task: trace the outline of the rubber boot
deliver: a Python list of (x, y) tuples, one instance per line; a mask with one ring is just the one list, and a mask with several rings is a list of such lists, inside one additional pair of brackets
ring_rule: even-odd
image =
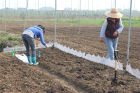
[(29, 64), (33, 64), (31, 60), (31, 56), (27, 56), (28, 62)]
[(40, 63), (36, 62), (36, 57), (32, 57), (33, 66), (34, 65), (38, 65)]

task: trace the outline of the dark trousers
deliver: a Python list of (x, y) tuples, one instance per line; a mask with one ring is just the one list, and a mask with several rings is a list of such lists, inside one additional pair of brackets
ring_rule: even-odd
[(30, 56), (30, 48), (31, 46), (32, 56), (32, 57), (36, 57), (35, 44), (34, 38), (30, 37), (29, 35), (23, 34), (22, 37), (22, 39), (26, 48), (26, 52), (27, 56)]

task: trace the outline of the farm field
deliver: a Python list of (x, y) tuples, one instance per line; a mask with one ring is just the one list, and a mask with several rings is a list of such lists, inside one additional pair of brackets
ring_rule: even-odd
[[(105, 44), (100, 42), (100, 38), (99, 37), (101, 26), (92, 25), (88, 25), (80, 24), (80, 27), (78, 24), (74, 25), (71, 26), (71, 24), (65, 23), (58, 23), (60, 24), (57, 24), (56, 34), (57, 32), (56, 38), (57, 42), (63, 45), (70, 46), (68, 47), (73, 48), (79, 51), (80, 51), (93, 54), (102, 56), (106, 56), (107, 54), (106, 46)], [(133, 66), (131, 67), (140, 69), (140, 64), (139, 59), (140, 53), (140, 44), (139, 40), (140, 34), (140, 27), (132, 27), (131, 30), (130, 51), (130, 56), (129, 63)], [(128, 27), (125, 27), (119, 38), (118, 46), (119, 54), (119, 61), (123, 63), (125, 67), (126, 63), (127, 50), (128, 38)], [(22, 33), (24, 28), (23, 27), (24, 23), (22, 22), (8, 22), (7, 25), (7, 32), (16, 34), (20, 34)], [(46, 31), (45, 38), (47, 41), (54, 41), (54, 25), (52, 22), (51, 24), (43, 22), (38, 22), (46, 27)], [(28, 22), (27, 27), (28, 27), (39, 24), (37, 22)], [(80, 32), (79, 30), (80, 28)]]
[[(18, 92), (24, 90), (28, 92), (38, 92), (45, 93), (43, 92), (52, 93), (77, 93), (81, 92), (86, 93), (105, 93), (107, 92), (112, 93), (116, 92), (121, 93), (140, 93), (140, 80), (126, 72), (122, 71), (118, 71), (118, 85), (111, 85), (111, 81), (114, 76), (114, 69), (103, 65), (97, 64), (91, 62), (60, 51), (54, 48), (54, 49), (49, 48), (47, 49), (40, 49), (42, 57), (38, 59), (39, 65), (35, 67), (23, 63), (15, 57), (11, 57), (9, 53), (1, 53), (0, 56), (1, 75), (2, 79), (1, 82), (2, 86), (0, 87), (3, 92), (11, 92), (9, 91)], [(58, 23), (57, 26), (57, 42), (63, 45), (65, 45), (80, 51), (88, 53), (102, 56), (106, 56), (107, 52), (106, 47), (104, 43), (100, 43), (99, 33), (100, 33), (101, 26), (91, 25), (93, 24), (87, 25), (82, 24), (80, 25), (73, 25), (66, 23)], [(130, 54), (130, 58), (129, 62), (133, 68), (136, 68), (140, 69), (140, 44), (139, 40), (140, 32), (140, 27), (132, 27), (131, 36)], [(119, 53), (119, 61), (126, 67), (126, 59), (128, 32), (128, 27), (125, 27), (121, 35), (120, 35), (118, 47)], [(23, 31), (23, 22), (7, 22), (7, 32), (17, 34), (21, 34)], [(54, 24), (45, 23), (39, 22), (40, 24), (45, 25), (46, 29), (45, 40), (53, 42), (54, 38)], [(38, 22), (28, 22), (27, 27), (32, 26), (37, 24)], [(20, 82), (14, 82), (18, 80)]]

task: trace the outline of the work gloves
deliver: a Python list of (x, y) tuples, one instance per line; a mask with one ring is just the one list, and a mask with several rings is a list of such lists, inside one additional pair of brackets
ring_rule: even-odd
[(49, 48), (49, 47), (46, 43), (45, 48)]

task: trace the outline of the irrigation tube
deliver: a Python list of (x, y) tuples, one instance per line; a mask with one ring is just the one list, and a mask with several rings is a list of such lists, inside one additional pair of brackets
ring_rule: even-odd
[(54, 32), (54, 44), (56, 41), (56, 23), (57, 17), (56, 16), (57, 12), (56, 14), (57, 10), (56, 12), (57, 8), (57, 0), (55, 0), (55, 21), (54, 25), (55, 23)]
[(126, 60), (128, 66), (129, 57), (129, 53), (130, 45), (130, 38), (131, 26), (131, 16), (132, 12), (131, 14), (132, 10), (132, 0), (130, 2), (130, 9), (129, 22), (129, 27), (128, 38), (128, 42), (127, 55), (127, 59)]
[(26, 10), (24, 22), (24, 30), (26, 27), (27, 22), (26, 17), (27, 19), (27, 14), (28, 2), (30, 0), (26, 0)]

